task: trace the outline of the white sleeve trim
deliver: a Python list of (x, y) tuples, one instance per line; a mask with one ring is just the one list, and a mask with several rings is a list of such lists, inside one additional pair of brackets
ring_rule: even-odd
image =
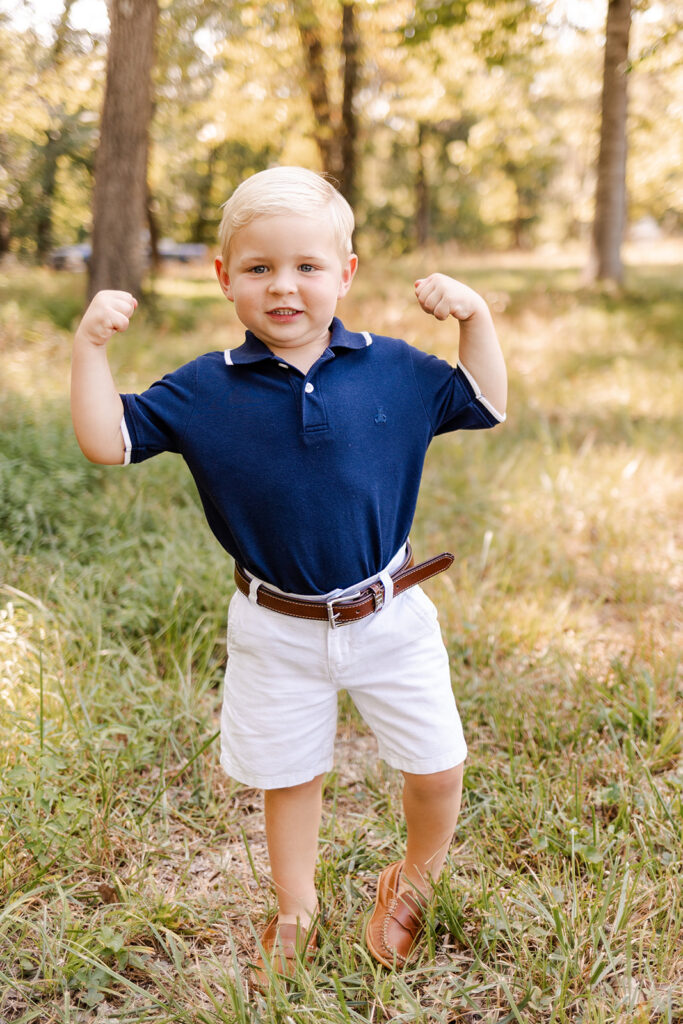
[(129, 465), (131, 460), (132, 444), (129, 432), (126, 423), (124, 414), (121, 421), (121, 432), (124, 444), (124, 458), (123, 465)]
[(463, 364), (459, 360), (458, 366), (464, 374), (474, 391), (476, 399), (501, 423), (505, 421), (506, 417), (505, 413), (501, 413), (484, 397), (478, 384), (475, 379)]

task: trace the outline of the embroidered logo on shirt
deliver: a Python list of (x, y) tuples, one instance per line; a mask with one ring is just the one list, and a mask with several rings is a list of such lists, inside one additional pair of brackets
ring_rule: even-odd
[(387, 423), (387, 418), (386, 414), (381, 406), (377, 408), (377, 412), (374, 418), (375, 423), (379, 425)]

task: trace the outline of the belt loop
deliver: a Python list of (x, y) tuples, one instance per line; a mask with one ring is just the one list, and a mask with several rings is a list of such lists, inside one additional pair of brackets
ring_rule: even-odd
[(253, 604), (257, 604), (257, 596), (260, 583), (258, 579), (252, 577), (249, 583), (249, 591), (248, 600)]
[(386, 608), (390, 604), (393, 599), (394, 593), (394, 583), (391, 575), (385, 568), (379, 575), (379, 579), (384, 588), (384, 597), (383, 608)]

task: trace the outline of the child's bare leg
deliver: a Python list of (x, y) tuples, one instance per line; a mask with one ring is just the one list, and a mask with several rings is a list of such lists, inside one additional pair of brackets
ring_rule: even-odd
[(265, 791), (265, 817), (267, 841), (273, 881), (277, 892), (280, 924), (299, 922), (306, 927), (318, 909), (314, 878), (317, 857), (322, 798), (322, 774), (309, 782), (296, 786)]
[(407, 843), (404, 867), (401, 875), (400, 890), (415, 888), (428, 895), (433, 881), (437, 880), (442, 870), (459, 815), (462, 791), (463, 764), (448, 770), (426, 775), (418, 775), (404, 772), (403, 804), (407, 827)]

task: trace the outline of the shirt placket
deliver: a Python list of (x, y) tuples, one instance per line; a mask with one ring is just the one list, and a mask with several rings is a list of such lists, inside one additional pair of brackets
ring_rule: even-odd
[(302, 421), (302, 429), (304, 434), (315, 433), (328, 429), (327, 414), (318, 373), (312, 381), (310, 373), (302, 383), (301, 409)]
[(306, 436), (317, 435), (325, 431), (329, 430), (329, 426), (323, 392), (320, 382), (320, 370), (328, 360), (323, 356), (321, 361), (309, 370), (307, 374), (303, 376), (293, 368), (284, 363), (278, 363), (279, 367), (287, 371), (290, 385), (297, 396), (300, 413), (300, 423), (302, 434)]

